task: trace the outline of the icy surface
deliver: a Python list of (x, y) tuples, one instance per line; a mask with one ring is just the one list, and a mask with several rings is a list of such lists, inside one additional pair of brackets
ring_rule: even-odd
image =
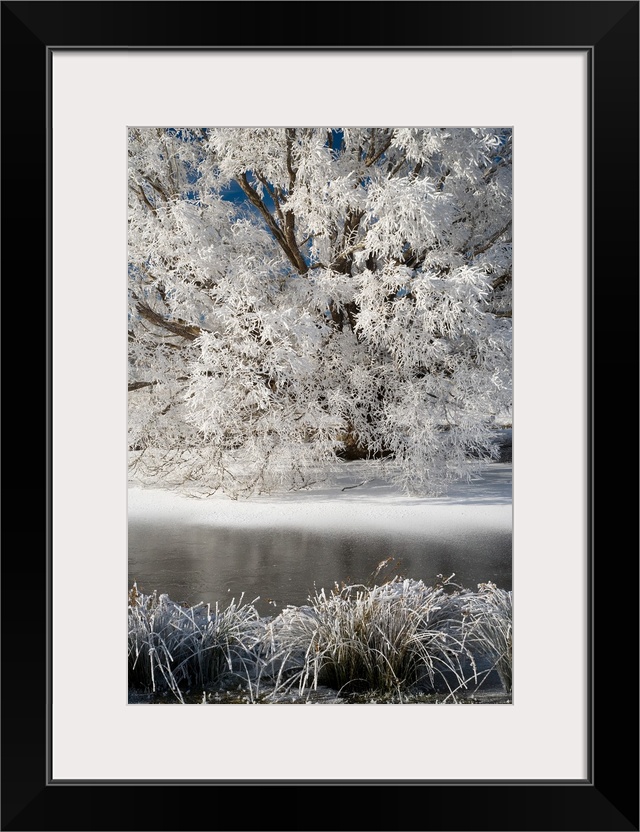
[(135, 581), (143, 592), (167, 592), (176, 602), (226, 603), (244, 593), (245, 601), (254, 601), (261, 614), (272, 614), (288, 604), (303, 605), (315, 589), (333, 587), (336, 582), (366, 582), (381, 561), (390, 561), (379, 579), (388, 579), (396, 574), (433, 583), (439, 573), (448, 577), (452, 572), (463, 586), (474, 589), (478, 582), (492, 581), (505, 590), (512, 587), (511, 465), (494, 463), (483, 478), (454, 486), (444, 498), (411, 498), (376, 478), (367, 479), (366, 466), (356, 463), (345, 466), (345, 474), (330, 488), (234, 500), (220, 494), (198, 500), (159, 489), (129, 488), (129, 584)]
[(377, 478), (369, 479), (366, 464), (354, 463), (345, 466), (345, 473), (330, 487), (233, 500), (221, 493), (199, 499), (164, 490), (131, 486), (128, 493), (129, 520), (158, 518), (164, 521), (188, 521), (199, 525), (232, 526), (271, 528), (294, 527), (319, 530), (340, 528), (418, 533), (426, 531), (444, 531), (456, 534), (466, 527), (507, 531), (512, 528), (512, 464), (498, 463), (488, 466), (482, 477), (453, 485), (445, 496), (424, 498), (407, 496), (397, 488)]

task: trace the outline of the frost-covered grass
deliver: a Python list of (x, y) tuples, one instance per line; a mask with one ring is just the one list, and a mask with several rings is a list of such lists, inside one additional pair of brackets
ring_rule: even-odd
[(465, 638), (473, 654), (484, 658), (497, 672), (503, 687), (510, 693), (512, 689), (512, 593), (498, 588), (492, 583), (480, 584), (477, 592), (462, 593), (457, 598), (457, 603), (461, 604), (462, 619), (459, 625), (461, 637)]
[(129, 682), (132, 687), (156, 691), (168, 689), (183, 703), (183, 691), (196, 687), (202, 689), (212, 686), (238, 684), (238, 680), (250, 682), (257, 675), (255, 646), (262, 633), (258, 614), (253, 605), (232, 602), (224, 609), (201, 604), (187, 608), (170, 600), (167, 595), (142, 595), (134, 584), (129, 593), (128, 631)]
[(198, 605), (187, 609), (171, 601), (166, 595), (141, 595), (135, 585), (129, 594), (129, 668), (131, 688), (149, 691), (170, 691), (182, 703), (186, 691), (228, 690), (242, 686), (249, 702), (283, 702), (294, 693), (301, 698), (321, 688), (330, 688), (346, 694), (374, 691), (382, 697), (395, 696), (400, 701), (417, 693), (444, 691), (446, 701), (470, 690), (477, 690), (495, 668), (506, 692), (511, 691), (511, 594), (490, 583), (479, 585), (477, 591), (462, 589), (445, 580), (433, 588), (420, 581), (396, 578), (379, 586), (350, 585), (317, 592), (304, 607), (287, 607), (276, 618), (260, 618), (253, 604), (232, 603), (224, 609)]
[[(510, 692), (511, 632), (510, 603), (503, 599), (511, 596), (490, 584), (480, 585), (478, 592), (462, 591), (446, 582), (435, 587), (426, 586), (422, 581), (395, 578), (377, 587), (356, 586), (336, 587), (328, 593), (323, 589), (310, 600), (310, 607), (288, 608), (267, 625), (268, 656), (280, 664), (280, 670), (275, 680), (277, 688), (315, 689), (319, 685), (331, 687), (346, 693), (374, 690), (381, 694), (444, 690), (454, 697), (457, 691), (479, 686), (495, 667), (506, 690)], [(509, 633), (508, 646), (502, 636)]]

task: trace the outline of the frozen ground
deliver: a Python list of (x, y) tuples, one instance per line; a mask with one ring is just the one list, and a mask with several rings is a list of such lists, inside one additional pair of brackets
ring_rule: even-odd
[(202, 499), (184, 496), (166, 490), (130, 485), (128, 495), (129, 518), (151, 520), (156, 516), (164, 521), (189, 522), (201, 525), (254, 528), (295, 528), (316, 529), (365, 528), (372, 533), (379, 531), (415, 534), (424, 531), (459, 534), (462, 526), (476, 529), (509, 531), (512, 524), (512, 465), (508, 463), (495, 463), (488, 466), (481, 477), (453, 485), (445, 496), (426, 498), (409, 496), (380, 479), (370, 477), (371, 472), (366, 463), (345, 463), (343, 474), (335, 479), (335, 485), (299, 492), (283, 493), (233, 500), (220, 493)]

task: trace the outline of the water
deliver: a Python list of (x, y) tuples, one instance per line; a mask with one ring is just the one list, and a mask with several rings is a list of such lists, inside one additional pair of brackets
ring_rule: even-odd
[(367, 581), (381, 560), (394, 559), (382, 573), (382, 579), (400, 575), (433, 584), (440, 573), (446, 577), (455, 572), (455, 582), (472, 589), (480, 582), (491, 581), (503, 589), (512, 589), (512, 532), (467, 529), (459, 535), (431, 536), (370, 534), (365, 531), (330, 533), (293, 528), (261, 529), (219, 527), (181, 522), (162, 523), (134, 519), (129, 521), (129, 588), (135, 581), (142, 593), (167, 593), (172, 600), (192, 604), (200, 602), (225, 604), (244, 593), (244, 601), (250, 602), (260, 596), (256, 606), (262, 615), (274, 615), (286, 605), (303, 605), (315, 588), (332, 588), (334, 583)]

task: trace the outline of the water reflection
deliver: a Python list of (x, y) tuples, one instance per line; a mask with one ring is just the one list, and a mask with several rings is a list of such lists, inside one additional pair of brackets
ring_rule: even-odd
[(132, 519), (129, 524), (129, 586), (135, 581), (142, 592), (149, 593), (156, 589), (169, 595), (173, 600), (192, 604), (202, 601), (213, 604), (218, 601), (224, 605), (244, 592), (244, 601), (252, 601), (259, 596), (256, 606), (262, 614), (275, 614), (286, 604), (303, 605), (314, 588), (331, 588), (335, 582), (359, 582), (367, 579), (381, 560), (394, 558), (392, 571), (384, 573), (387, 578), (397, 573), (432, 584), (439, 573), (447, 576), (455, 571), (457, 583), (473, 588), (480, 582), (492, 581), (504, 589), (512, 589), (512, 536), (510, 532), (465, 529), (464, 534), (438, 537), (388, 535), (346, 531), (322, 532), (300, 529), (262, 529), (215, 527), (208, 525), (161, 524)]

